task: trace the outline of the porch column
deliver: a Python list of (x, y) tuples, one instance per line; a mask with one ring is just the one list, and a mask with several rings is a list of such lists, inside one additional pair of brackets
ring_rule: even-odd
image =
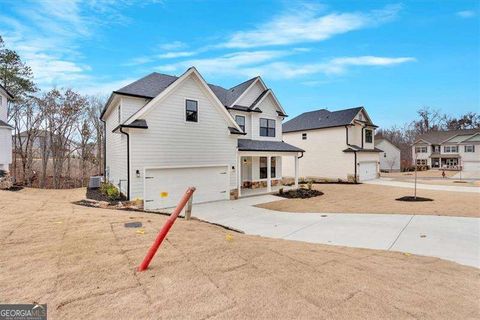
[(267, 156), (267, 192), (271, 192), (271, 156)]
[(238, 192), (237, 193), (239, 198), (241, 196), (242, 178), (241, 165), (242, 167), (241, 156), (238, 156), (237, 163), (237, 188)]
[(298, 180), (299, 165), (299, 161), (298, 154), (296, 154), (294, 158), (295, 158), (295, 188), (297, 189), (299, 187), (298, 182), (299, 178)]

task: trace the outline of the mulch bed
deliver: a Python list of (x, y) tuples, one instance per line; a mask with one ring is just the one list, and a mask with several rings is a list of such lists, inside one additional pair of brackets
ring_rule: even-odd
[(418, 202), (433, 201), (433, 199), (423, 197), (405, 196), (400, 198), (394, 199), (398, 201), (414, 202)]
[(302, 188), (298, 189), (290, 190), (289, 191), (278, 193), (275, 195), (282, 197), (292, 199), (299, 198), (303, 199), (310, 198), (323, 195), (323, 192), (313, 189), (309, 189)]
[(87, 188), (86, 194), (86, 198), (98, 201), (104, 201), (109, 203), (110, 204), (116, 204), (120, 201), (125, 201), (126, 197), (122, 195), (121, 194), (121, 199), (117, 200), (110, 200), (106, 194), (101, 193), (99, 188)]
[(14, 192), (19, 191), (25, 188), (22, 186), (15, 185), (9, 188), (5, 189), (2, 189), (6, 191), (10, 191)]

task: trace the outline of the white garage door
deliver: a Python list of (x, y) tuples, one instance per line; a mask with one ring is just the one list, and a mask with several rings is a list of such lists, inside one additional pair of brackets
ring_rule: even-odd
[(377, 163), (375, 162), (361, 162), (359, 165), (359, 178), (360, 182), (363, 181), (372, 180), (377, 178)]
[(464, 161), (463, 164), (463, 171), (480, 171), (480, 162), (474, 161)]
[(193, 202), (196, 203), (228, 199), (229, 195), (228, 188), (229, 183), (228, 166), (223, 166), (195, 167), (175, 168), (153, 169), (147, 169), (145, 175), (145, 209), (160, 209), (164, 208), (175, 207), (189, 186), (197, 187), (193, 197)]

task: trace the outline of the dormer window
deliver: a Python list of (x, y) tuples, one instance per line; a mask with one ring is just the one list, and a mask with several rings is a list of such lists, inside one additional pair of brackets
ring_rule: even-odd
[(186, 121), (189, 122), (198, 122), (198, 101), (186, 99)]
[(260, 118), (260, 136), (265, 137), (275, 137), (275, 129), (276, 127), (275, 120), (271, 119)]
[(237, 123), (242, 131), (243, 132), (245, 132), (245, 116), (237, 115), (235, 117), (236, 124)]
[(365, 142), (368, 143), (372, 143), (373, 141), (373, 131), (369, 129), (366, 129), (365, 132)]

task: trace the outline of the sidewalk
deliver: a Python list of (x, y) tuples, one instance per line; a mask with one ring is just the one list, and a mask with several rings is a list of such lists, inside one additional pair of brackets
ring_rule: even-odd
[[(417, 183), (417, 189), (431, 190), (442, 191), (461, 192), (480, 193), (480, 187), (467, 187), (457, 186), (439, 185), (435, 185), (423, 184)], [(390, 186), (397, 187), (410, 188), (414, 189), (414, 183), (408, 182), (394, 181), (389, 178), (382, 178), (378, 179), (362, 182), (368, 184), (372, 184)]]

